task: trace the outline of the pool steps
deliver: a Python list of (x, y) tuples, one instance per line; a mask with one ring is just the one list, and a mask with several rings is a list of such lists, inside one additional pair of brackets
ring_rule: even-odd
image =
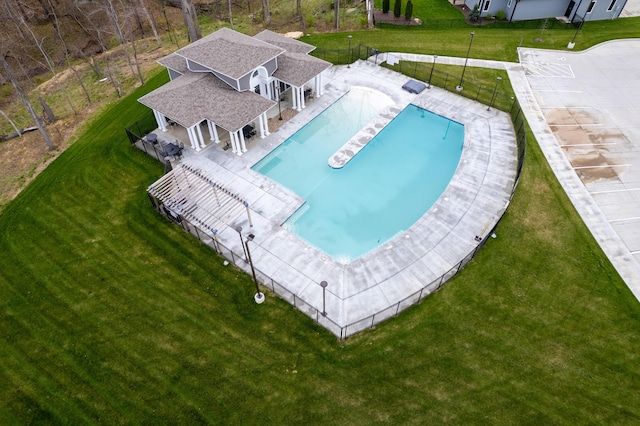
[(362, 128), (355, 136), (348, 141), (333, 154), (329, 157), (328, 162), (329, 166), (335, 169), (342, 168), (359, 152), (383, 129), (409, 104), (409, 102), (401, 104), (395, 104), (387, 107)]

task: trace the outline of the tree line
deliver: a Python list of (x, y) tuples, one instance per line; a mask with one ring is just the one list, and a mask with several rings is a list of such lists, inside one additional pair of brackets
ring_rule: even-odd
[[(49, 147), (53, 147), (45, 133), (46, 129), (25, 95), (21, 85), (32, 86), (34, 78), (46, 75), (62, 97), (70, 110), (76, 113), (76, 106), (58, 78), (62, 72), (73, 77), (88, 105), (94, 102), (84, 83), (82, 73), (77, 67), (80, 59), (97, 79), (106, 79), (118, 97), (123, 95), (122, 74), (117, 71), (119, 61), (122, 57), (129, 72), (140, 86), (145, 83), (138, 56), (140, 38), (152, 40), (160, 47), (163, 37), (179, 48), (180, 32), (185, 31), (189, 42), (202, 37), (197, 15), (205, 13), (218, 19), (225, 19), (234, 29), (234, 13), (250, 14), (258, 25), (269, 27), (272, 21), (270, 0), (209, 0), (199, 3), (189, 0), (1, 0), (0, 8), (0, 84), (13, 83), (15, 92), (27, 108)], [(304, 27), (305, 21), (302, 17), (302, 0), (295, 0), (294, 18)], [(45, 121), (55, 120), (55, 115), (41, 97), (39, 97)], [(332, 0), (335, 11), (335, 28), (340, 29), (339, 0)], [(182, 12), (183, 24), (177, 24), (170, 18), (178, 8)], [(0, 115), (10, 121), (9, 117), (0, 109)], [(19, 135), (20, 130), (11, 122)], [(117, 47), (117, 54), (112, 50)]]

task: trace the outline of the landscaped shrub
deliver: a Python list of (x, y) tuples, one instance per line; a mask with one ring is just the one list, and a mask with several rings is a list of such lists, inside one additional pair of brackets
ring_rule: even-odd
[(390, 8), (390, 0), (383, 0), (382, 8), (382, 12), (385, 14), (388, 13), (388, 12)]
[(413, 9), (413, 5), (411, 0), (408, 0), (406, 5), (405, 12), (405, 19), (409, 20), (410, 18), (411, 20)]
[(499, 10), (496, 16), (498, 20), (504, 20), (506, 17), (505, 11), (501, 10)]
[(481, 11), (479, 10), (479, 6), (477, 2), (471, 12), (469, 12), (469, 19), (474, 22), (479, 20), (480, 18)]
[(401, 16), (401, 0), (395, 0), (394, 5), (394, 16), (397, 18)]
[(493, 19), (493, 15), (490, 13), (489, 12), (486, 16), (486, 19)]

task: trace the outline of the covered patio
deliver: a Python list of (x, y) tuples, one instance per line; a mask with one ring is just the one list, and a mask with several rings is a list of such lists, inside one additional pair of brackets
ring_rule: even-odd
[(262, 140), (270, 134), (269, 117), (274, 115), (276, 108), (280, 117), (283, 99), (290, 102), (292, 109), (299, 112), (306, 107), (306, 103), (310, 98), (322, 96), (323, 90), (322, 72), (329, 68), (332, 64), (308, 55), (315, 47), (266, 30), (252, 38), (228, 29), (222, 29), (158, 61), (168, 70), (171, 81), (138, 100), (152, 110), (160, 133), (169, 132), (172, 127), (184, 128), (190, 147), (198, 152), (206, 147), (208, 142), (220, 144), (228, 134), (228, 143), (223, 144), (239, 156), (247, 152), (247, 140), (257, 134)]

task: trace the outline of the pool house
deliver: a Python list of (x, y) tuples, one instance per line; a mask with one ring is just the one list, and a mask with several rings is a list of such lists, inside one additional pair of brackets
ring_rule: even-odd
[(186, 129), (189, 144), (193, 150), (199, 151), (207, 146), (207, 140), (219, 144), (221, 140), (220, 131), (228, 132), (231, 151), (239, 156), (248, 151), (246, 139), (256, 135), (263, 139), (270, 134), (267, 113), (280, 107), (279, 102), (285, 96), (290, 98), (294, 110), (299, 111), (305, 108), (308, 97), (320, 97), (323, 92), (322, 72), (330, 67), (330, 63), (308, 55), (316, 47), (267, 30), (251, 37), (225, 27), (157, 61), (167, 68), (171, 81), (139, 99), (141, 103), (152, 109), (160, 132), (167, 132), (172, 125)]

